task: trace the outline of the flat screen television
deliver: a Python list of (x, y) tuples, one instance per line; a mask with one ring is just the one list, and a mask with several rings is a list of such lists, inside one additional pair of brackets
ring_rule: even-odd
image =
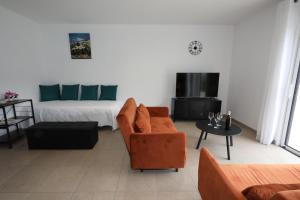
[(177, 73), (176, 78), (176, 97), (217, 97), (218, 95), (219, 79), (220, 74), (218, 73)]

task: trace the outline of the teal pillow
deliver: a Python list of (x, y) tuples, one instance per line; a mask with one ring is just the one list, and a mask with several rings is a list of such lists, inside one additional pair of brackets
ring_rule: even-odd
[(40, 91), (40, 100), (41, 102), (46, 101), (60, 100), (60, 88), (59, 84), (54, 84), (56, 85), (39, 85)]
[(62, 85), (62, 91), (61, 100), (78, 100), (78, 94), (79, 88), (79, 84), (75, 84), (77, 85)]
[(117, 88), (119, 86), (115, 85), (101, 85), (101, 92), (99, 101), (100, 100), (116, 100)]
[(98, 94), (98, 85), (81, 85), (81, 100), (97, 100)]

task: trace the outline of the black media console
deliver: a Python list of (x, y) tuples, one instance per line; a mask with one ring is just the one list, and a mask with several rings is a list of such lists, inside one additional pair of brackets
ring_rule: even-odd
[(215, 98), (195, 98), (192, 97), (188, 98), (172, 98), (172, 100), (171, 113), (174, 121), (177, 120), (193, 120), (208, 119), (208, 112), (212, 112), (216, 113), (221, 112), (221, 105), (222, 101)]

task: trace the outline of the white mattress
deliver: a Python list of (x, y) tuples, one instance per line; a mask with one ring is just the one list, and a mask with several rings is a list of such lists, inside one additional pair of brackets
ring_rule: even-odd
[(122, 107), (123, 103), (119, 101), (82, 101), (54, 101), (40, 102), (36, 104), (34, 109), (35, 111), (35, 116), (37, 121), (96, 121), (100, 124), (97, 126), (111, 126), (114, 130), (118, 128), (116, 117)]

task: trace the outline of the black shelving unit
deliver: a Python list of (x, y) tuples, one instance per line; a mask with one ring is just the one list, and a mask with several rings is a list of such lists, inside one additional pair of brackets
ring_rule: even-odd
[(172, 98), (172, 102), (171, 113), (172, 116), (174, 121), (177, 120), (201, 120), (208, 119), (208, 115), (210, 111), (216, 113), (221, 112), (221, 104), (222, 104), (221, 100), (219, 100), (215, 98), (203, 98), (192, 97), (188, 98)]
[[(6, 130), (7, 139), (6, 142), (7, 143), (9, 148), (12, 148), (13, 144), (12, 146), (13, 141), (11, 135), (10, 129), (8, 129), (12, 126), (15, 126), (18, 137), (19, 139), (21, 136), (19, 128), (19, 124), (27, 120), (28, 120), (32, 119), (34, 124), (35, 124), (35, 119), (34, 114), (33, 103), (31, 99), (16, 99), (18, 100), (5, 101), (7, 102), (0, 103), (0, 109), (2, 109), (4, 119), (0, 121), (0, 129), (2, 129)], [(18, 116), (16, 110), (16, 106), (17, 104), (26, 103), (26, 102), (30, 103), (30, 107), (32, 108), (28, 111), (32, 113), (27, 116)], [(13, 117), (9, 118), (8, 118), (7, 114), (7, 109), (8, 107), (12, 107), (13, 115)]]

